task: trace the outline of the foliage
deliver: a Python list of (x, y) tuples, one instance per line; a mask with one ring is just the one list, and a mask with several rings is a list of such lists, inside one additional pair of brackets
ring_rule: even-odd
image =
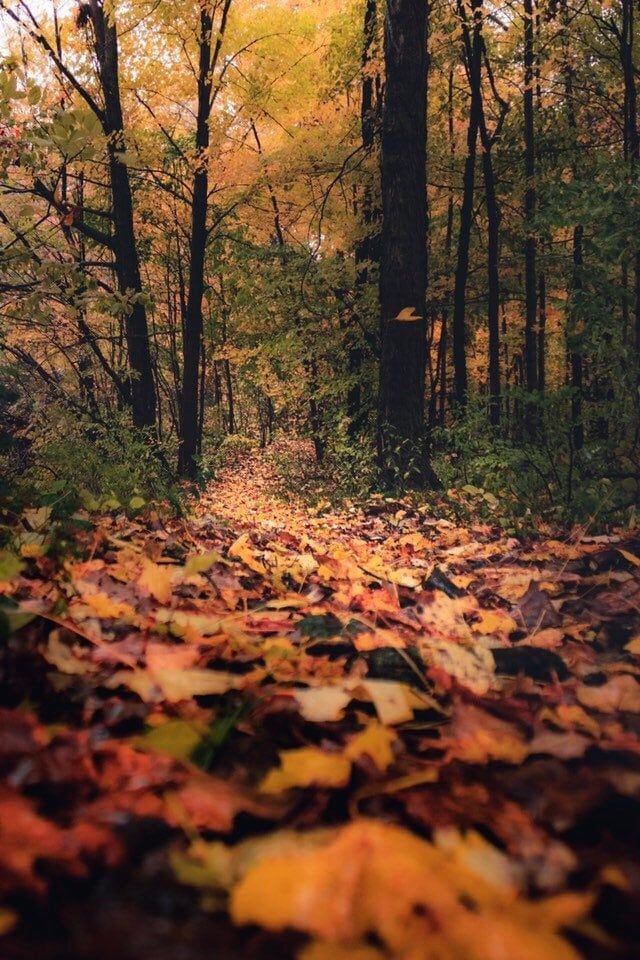
[(4, 494), (14, 505), (49, 506), (72, 511), (80, 506), (91, 511), (123, 509), (135, 512), (148, 502), (170, 500), (178, 509), (180, 497), (167, 461), (167, 453), (159, 446), (150, 444), (146, 437), (135, 432), (124, 417), (104, 425), (96, 423), (89, 418), (72, 418), (65, 409), (48, 403), (46, 421), (41, 419), (36, 411), (32, 428), (25, 431), (21, 456), (18, 461), (10, 449), (4, 459)]

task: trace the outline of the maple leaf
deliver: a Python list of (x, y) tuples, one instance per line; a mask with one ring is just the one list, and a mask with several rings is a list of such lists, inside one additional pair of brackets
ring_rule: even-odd
[(231, 892), (231, 913), (236, 923), (256, 923), (272, 930), (296, 927), (330, 944), (356, 945), (372, 933), (395, 955), (421, 960), (454, 960), (463, 955), (471, 960), (503, 960), (508, 956), (521, 956), (531, 960), (578, 960), (578, 953), (558, 932), (559, 928), (577, 921), (590, 908), (590, 896), (571, 894), (533, 904), (521, 900), (505, 859), (478, 836), (466, 840), (451, 834), (440, 848), (417, 838), (402, 828), (368, 820), (358, 820), (322, 838), (317, 847), (267, 854), (250, 865)]
[(576, 691), (577, 698), (583, 705), (607, 713), (611, 713), (619, 711), (627, 711), (640, 714), (640, 685), (634, 677), (629, 674), (620, 674), (610, 679), (604, 684), (600, 686), (582, 685)]
[(142, 570), (138, 578), (138, 585), (149, 593), (160, 603), (165, 604), (171, 599), (173, 587), (173, 580), (176, 568), (170, 566), (157, 564), (150, 560), (145, 559)]
[(268, 794), (276, 794), (292, 788), (308, 787), (312, 785), (335, 788), (345, 786), (349, 779), (351, 771), (351, 761), (340, 753), (329, 753), (314, 747), (304, 747), (280, 752), (281, 766), (269, 772), (260, 784), (260, 792)]

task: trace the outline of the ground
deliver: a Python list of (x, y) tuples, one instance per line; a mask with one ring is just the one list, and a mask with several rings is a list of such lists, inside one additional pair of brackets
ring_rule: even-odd
[(546, 528), (519, 538), (488, 522), (462, 522), (440, 504), (376, 498), (358, 506), (306, 505), (282, 494), (273, 459), (259, 455), (228, 467), (179, 521), (147, 507), (133, 520), (118, 512), (94, 518), (71, 551), (44, 554), (37, 539), (45, 514), (23, 517), (22, 568), (4, 558), (1, 586), (9, 628), (1, 653), (0, 778), (0, 955), (3, 960), (200, 960), (204, 957), (321, 960), (559, 960), (637, 957), (640, 949), (640, 545), (629, 531), (559, 533)]

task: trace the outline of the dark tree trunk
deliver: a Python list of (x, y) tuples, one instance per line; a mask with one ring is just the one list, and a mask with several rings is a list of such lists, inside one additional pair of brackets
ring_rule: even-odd
[(488, 350), (489, 394), (489, 411), (490, 423), (494, 426), (500, 425), (501, 407), (500, 342), (499, 311), (500, 307), (499, 258), (500, 224), (500, 212), (496, 195), (491, 148), (483, 148), (483, 168), (487, 213), (488, 235), (487, 269), (488, 277), (488, 297), (487, 312), (489, 345)]
[[(637, 178), (640, 161), (640, 132), (638, 128), (637, 89), (636, 83), (637, 69), (634, 63), (634, 0), (622, 0), (622, 24), (619, 36), (619, 46), (624, 85), (624, 153), (630, 168), (630, 178)], [(640, 357), (640, 246), (636, 244), (633, 256), (634, 284), (634, 312), (635, 316), (634, 335), (636, 355)]]
[(576, 297), (579, 298), (582, 290), (583, 260), (583, 225), (576, 225), (573, 232), (573, 269), (570, 335), (571, 339), (570, 360), (572, 394), (571, 405), (571, 426), (573, 446), (576, 450), (582, 449), (584, 442), (584, 433), (582, 408), (583, 404), (583, 362), (576, 328)]
[[(535, 229), (536, 206), (537, 202), (536, 185), (536, 165), (534, 99), (535, 55), (534, 0), (524, 0), (524, 163), (525, 171), (524, 221), (525, 237), (524, 255), (525, 263), (525, 340), (524, 349), (525, 383), (528, 392), (532, 393), (538, 389), (537, 350), (536, 328), (537, 324), (537, 247)], [(528, 427), (533, 430), (534, 410), (530, 409), (528, 417)]]
[[(579, 302), (583, 286), (583, 226), (579, 223), (573, 228), (572, 245), (572, 275), (569, 299), (568, 333), (569, 345), (569, 366), (572, 392), (571, 401), (571, 436), (573, 448), (578, 451), (583, 447), (584, 441), (583, 412), (583, 361), (578, 326)], [(563, 67), (567, 118), (567, 123), (571, 136), (571, 149), (576, 153), (571, 165), (574, 180), (578, 174), (578, 154), (580, 149), (577, 139), (578, 124), (575, 110), (573, 69), (568, 47), (569, 41), (570, 20), (566, 0), (562, 0), (561, 19), (563, 30)]]
[(460, 410), (464, 409), (467, 399), (468, 379), (466, 361), (466, 292), (469, 270), (477, 146), (482, 113), (481, 86), (481, 10), (482, 0), (473, 0), (472, 6), (473, 22), (470, 38), (464, 7), (460, 0), (458, 10), (463, 26), (464, 50), (470, 86), (471, 98), (467, 131), (467, 150), (463, 178), (463, 194), (460, 218), (455, 276), (452, 327), (452, 345), (454, 376), (454, 399)]
[(381, 466), (389, 479), (398, 468), (402, 480), (423, 485), (430, 477), (424, 433), (424, 406), (426, 357), (427, 226), (426, 165), (427, 7), (425, 0), (388, 0), (385, 24), (385, 88), (381, 143), (381, 176), (383, 213), (380, 276), (381, 344), (378, 441)]
[(544, 272), (541, 269), (538, 274), (538, 319), (537, 342), (537, 383), (539, 391), (543, 393), (546, 386), (546, 332), (547, 310), (546, 277)]
[(190, 261), (189, 284), (184, 326), (183, 349), (183, 373), (181, 395), (181, 414), (182, 434), (180, 440), (178, 459), (178, 472), (182, 476), (193, 480), (197, 471), (197, 456), (200, 443), (199, 428), (199, 377), (203, 324), (202, 306), (205, 287), (205, 258), (208, 238), (207, 223), (208, 203), (209, 123), (212, 106), (212, 75), (224, 35), (231, 0), (226, 0), (222, 9), (220, 27), (214, 49), (212, 45), (213, 17), (211, 0), (202, 0), (200, 7), (199, 38), (199, 58), (197, 83), (196, 166), (193, 182), (192, 214), (190, 240)]
[[(437, 400), (434, 396), (434, 405), (437, 401), (437, 424), (444, 427), (446, 417), (446, 409), (448, 394), (448, 385), (447, 381), (449, 336), (448, 325), (448, 310), (445, 304), (441, 311), (441, 331), (438, 352), (438, 380), (439, 394)], [(447, 117), (450, 164), (452, 172), (455, 165), (455, 145), (453, 95), (453, 87), (454, 73), (451, 69), (448, 80)], [(445, 243), (446, 264), (449, 265), (452, 249), (454, 214), (454, 192), (451, 184), (448, 198)]]
[(188, 291), (183, 332), (183, 371), (180, 402), (181, 410), (181, 433), (178, 456), (178, 471), (181, 476), (192, 479), (196, 476), (196, 461), (199, 437), (199, 372), (203, 325), (202, 306), (205, 285), (204, 268), (207, 242), (209, 121), (211, 110), (212, 80), (211, 73), (213, 17), (209, 3), (205, 0), (200, 5), (199, 32), (199, 58), (197, 84), (196, 151), (191, 218)]
[(131, 372), (131, 396), (133, 420), (137, 427), (153, 427), (156, 420), (156, 396), (146, 311), (142, 297), (142, 287), (134, 224), (132, 193), (128, 169), (121, 157), (126, 148), (119, 83), (117, 26), (112, 15), (107, 18), (100, 0), (91, 0), (90, 7), (101, 88), (104, 101), (103, 127), (108, 139), (108, 151), (113, 210), (117, 278), (120, 292), (130, 300), (125, 319), (126, 338)]

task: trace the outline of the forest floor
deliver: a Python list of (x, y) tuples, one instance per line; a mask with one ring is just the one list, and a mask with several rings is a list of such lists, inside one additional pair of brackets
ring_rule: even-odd
[(436, 507), (377, 497), (359, 506), (310, 508), (282, 495), (272, 459), (256, 456), (223, 472), (184, 519), (165, 519), (151, 508), (132, 520), (119, 513), (96, 518), (62, 555), (43, 554), (36, 539), (47, 513), (26, 512), (19, 532), (23, 566), (3, 555), (0, 570), (4, 631), (0, 659), (0, 960), (222, 960), (260, 958), (315, 960), (549, 960), (638, 958), (640, 941), (640, 541), (628, 532), (557, 534), (541, 525), (538, 535), (515, 537), (486, 522), (462, 524)]

